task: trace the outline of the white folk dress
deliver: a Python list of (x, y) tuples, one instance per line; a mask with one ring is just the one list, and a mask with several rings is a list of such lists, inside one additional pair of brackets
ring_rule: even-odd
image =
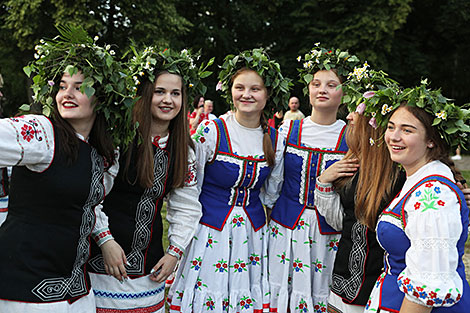
[[(156, 165), (154, 169), (156, 178), (152, 188), (143, 188), (132, 186), (124, 182), (115, 182), (114, 189), (108, 198), (115, 197), (114, 203), (121, 202), (127, 205), (126, 198), (137, 204), (133, 207), (120, 207), (127, 213), (125, 219), (122, 213), (109, 212), (109, 221), (114, 227), (114, 231), (107, 228), (101, 230), (101, 234), (111, 234), (101, 236), (98, 244), (103, 244), (112, 234), (118, 245), (122, 240), (127, 242), (125, 253), (129, 264), (126, 268), (129, 279), (121, 283), (113, 277), (102, 273), (90, 273), (96, 301), (96, 313), (121, 312), (119, 313), (165, 312), (165, 282), (159, 283), (150, 280), (150, 269), (156, 265), (162, 255), (163, 251), (147, 251), (151, 248), (155, 250), (162, 250), (161, 223), (161, 208), (164, 195), (163, 191), (167, 186), (167, 173), (169, 161), (164, 153), (169, 136), (161, 138), (157, 138), (152, 142), (159, 148), (154, 148)], [(188, 172), (184, 187), (173, 189), (168, 193), (167, 212), (167, 219), (169, 223), (168, 235), (170, 246), (168, 251), (178, 257), (183, 254), (195, 232), (201, 213), (201, 206), (197, 199), (195, 152), (189, 148), (188, 159)], [(100, 254), (92, 258), (90, 262), (92, 267), (102, 259)], [(105, 213), (115, 207), (105, 202)], [(124, 218), (124, 221), (113, 221), (113, 217), (120, 219)], [(128, 225), (125, 231), (119, 228), (123, 225)], [(123, 179), (120, 175), (116, 179)], [(119, 193), (113, 195), (113, 191)], [(136, 190), (125, 190), (132, 188)]]
[(329, 166), (335, 162), (342, 159), (347, 149), (344, 138), (345, 128), (345, 123), (339, 120), (330, 125), (321, 125), (314, 123), (309, 117), (282, 125), (279, 130), (280, 136), (286, 145), (284, 157), (284, 185), (279, 184), (280, 195), (279, 199), (267, 199), (266, 203), (269, 207), (276, 201), (271, 216), (271, 222), (269, 226), (269, 273), (270, 295), (270, 309), (275, 312), (325, 312), (327, 307), (332, 271), (340, 235), (335, 229), (329, 227), (315, 209), (313, 201), (316, 177)]
[[(198, 184), (201, 189), (200, 200), (203, 206), (203, 216), (194, 238), (186, 255), (182, 261), (168, 296), (171, 306), (169, 312), (268, 312), (269, 288), (267, 278), (267, 243), (265, 214), (259, 198), (259, 191), (261, 187), (267, 188), (264, 182), (270, 171), (263, 155), (262, 141), (263, 133), (261, 128), (247, 128), (239, 124), (234, 115), (221, 119), (202, 122), (194, 138), (197, 142)], [(278, 150), (276, 155), (282, 155), (282, 150)], [(271, 129), (272, 134), (276, 134), (275, 130)], [(219, 189), (218, 182), (222, 185)]]
[[(24, 167), (35, 173), (43, 173), (50, 167), (54, 160), (54, 156), (56, 156), (54, 134), (53, 126), (49, 119), (41, 115), (28, 115), (21, 117), (0, 119), (0, 168), (13, 166)], [(71, 313), (85, 313), (94, 312), (95, 308), (95, 303), (92, 288), (88, 293), (77, 300), (70, 303), (66, 300), (61, 301), (41, 302), (34, 302), (15, 301), (3, 299), (0, 300), (0, 312), (5, 313), (16, 313), (20, 312), (37, 313), (48, 312)], [(95, 223), (95, 227), (90, 235), (91, 236), (96, 233), (97, 229), (103, 225), (107, 224), (107, 218), (101, 211), (100, 207), (96, 205), (93, 209), (96, 218)], [(110, 176), (115, 175), (118, 170), (118, 165), (116, 161), (113, 166), (108, 169)], [(106, 190), (109, 182), (106, 178), (104, 184)], [(77, 137), (84, 141), (85, 139), (77, 133)], [(6, 227), (6, 221), (1, 228)], [(35, 249), (32, 245), (28, 249)], [(3, 232), (8, 230), (0, 228)], [(38, 253), (44, 253), (44, 251), (38, 251)], [(20, 241), (16, 244), (21, 245)]]

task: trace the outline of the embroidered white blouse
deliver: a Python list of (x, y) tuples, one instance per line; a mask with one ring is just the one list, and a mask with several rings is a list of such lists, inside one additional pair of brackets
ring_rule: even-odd
[[(405, 255), (406, 267), (399, 277), (399, 281), (401, 281), (406, 285), (412, 286), (418, 290), (422, 289), (429, 295), (434, 292), (436, 298), (444, 299), (449, 293), (454, 300), (463, 290), (463, 282), (456, 270), (459, 258), (457, 243), (462, 233), (462, 227), (459, 201), (455, 193), (446, 185), (436, 180), (422, 185), (410, 195), (404, 207), (406, 219), (405, 233), (409, 239), (411, 244)], [(394, 207), (409, 190), (425, 177), (432, 175), (442, 175), (455, 183), (453, 175), (449, 167), (439, 161), (433, 161), (421, 167), (416, 173), (408, 177), (399, 195), (391, 202), (390, 207)], [(382, 215), (378, 223), (386, 221), (403, 228), (399, 220), (388, 215)], [(427, 297), (414, 296), (411, 292), (405, 296), (411, 301), (426, 305)]]

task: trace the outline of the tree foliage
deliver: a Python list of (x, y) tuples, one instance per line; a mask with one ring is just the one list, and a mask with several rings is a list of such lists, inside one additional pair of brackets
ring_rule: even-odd
[[(82, 25), (91, 34), (99, 34), (101, 43), (115, 43), (117, 51), (124, 52), (131, 38), (139, 45), (167, 44), (175, 49), (190, 48), (194, 51), (201, 50), (206, 63), (212, 56), (216, 58), (215, 64), (222, 64), (224, 56), (248, 49), (264, 47), (272, 58), (280, 63), (283, 73), (297, 81), (297, 56), (307, 52), (318, 41), (324, 46), (333, 46), (357, 55), (375, 68), (383, 69), (405, 86), (418, 85), (422, 77), (429, 77), (433, 88), (442, 86), (444, 95), (455, 99), (458, 104), (470, 102), (469, 75), (470, 66), (467, 57), (470, 46), (470, 2), (466, 0), (373, 0), (369, 1), (349, 0), (261, 0), (257, 1), (241, 0), (144, 0), (132, 3), (122, 0), (76, 0), (72, 2), (56, 0), (0, 0), (1, 23), (0, 34), (0, 69), (5, 81), (3, 92), (10, 101), (24, 98), (27, 83), (20, 69), (33, 57), (33, 48), (39, 38), (56, 36), (55, 23), (72, 22)], [(208, 96), (216, 101), (216, 114), (228, 109), (215, 90), (217, 75), (211, 75), (208, 82)], [(307, 98), (301, 98), (303, 112), (308, 113), (310, 109)], [(301, 95), (301, 84), (296, 84), (294, 94)]]
[[(123, 0), (76, 0), (72, 1), (52, 0), (10, 0), (0, 2), (1, 13), (0, 46), (0, 70), (5, 81), (3, 93), (6, 97), (5, 106), (10, 114), (26, 100), (28, 82), (21, 69), (33, 58), (34, 48), (40, 38), (53, 38), (58, 34), (55, 25), (70, 23), (83, 26), (89, 33), (100, 37), (98, 43), (111, 43), (116, 46), (116, 51), (124, 53), (133, 39), (137, 45), (150, 44), (170, 45), (171, 39), (188, 31), (191, 24), (177, 13), (174, 1), (162, 0), (143, 0), (133, 4)], [(16, 90), (11, 84), (22, 86), (21, 90)]]

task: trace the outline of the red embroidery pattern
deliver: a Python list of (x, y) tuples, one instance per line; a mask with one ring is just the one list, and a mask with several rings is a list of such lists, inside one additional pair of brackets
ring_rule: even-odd
[(17, 118), (12, 118), (11, 121), (18, 123), (23, 122), (23, 124), (20, 129), (20, 133), (24, 141), (31, 142), (32, 139), (36, 139), (37, 141), (41, 141), (44, 139), (41, 135), (42, 131), (38, 129), (39, 125), (39, 124), (36, 120), (32, 119), (28, 120), (25, 118), (21, 119)]
[(190, 163), (188, 167), (188, 170), (186, 176), (185, 182), (185, 186), (188, 187), (194, 186), (197, 182), (197, 178), (195, 173), (196, 171), (196, 164), (194, 163)]
[(169, 254), (173, 255), (179, 258), (181, 258), (183, 254), (183, 251), (177, 247), (173, 245), (170, 245), (167, 250)]
[(108, 236), (111, 236), (111, 234), (109, 230), (105, 230), (107, 231), (104, 231), (100, 233), (94, 237), (95, 242), (99, 242), (102, 239)]
[(332, 187), (325, 187), (319, 186), (317, 183), (316, 185), (316, 189), (321, 192), (328, 193), (333, 191), (335, 189)]
[(23, 137), (23, 139), (29, 142), (33, 139), (35, 134), (35, 130), (30, 126), (26, 124), (25, 123), (21, 129), (21, 134)]

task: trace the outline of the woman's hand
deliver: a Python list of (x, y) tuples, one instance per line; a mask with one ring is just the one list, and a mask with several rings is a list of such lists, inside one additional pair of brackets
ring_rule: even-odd
[(164, 255), (153, 268), (152, 273), (150, 276), (151, 280), (159, 283), (164, 282), (168, 277), (174, 270), (176, 266), (178, 260), (175, 256), (168, 254)]
[(317, 179), (322, 183), (333, 183), (337, 179), (342, 177), (346, 177), (353, 176), (359, 167), (359, 159), (346, 159), (348, 160), (343, 159), (333, 164), (326, 169)]
[(465, 186), (460, 182), (457, 182), (457, 186), (461, 189), (464, 195), (467, 205), (470, 206), (470, 188), (466, 188), (466, 183)]
[(102, 252), (105, 270), (106, 270), (106, 273), (113, 276), (120, 281), (123, 282), (123, 280), (128, 278), (126, 273), (125, 264), (127, 264), (127, 260), (124, 252), (121, 246), (114, 240), (112, 239), (107, 241), (100, 247)]

